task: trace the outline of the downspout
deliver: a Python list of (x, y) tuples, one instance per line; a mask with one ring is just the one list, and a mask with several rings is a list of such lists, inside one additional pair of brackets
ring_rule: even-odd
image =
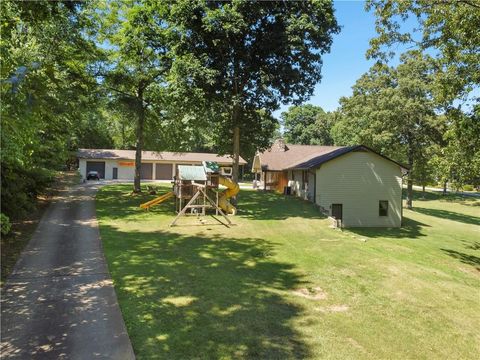
[(407, 176), (410, 170), (408, 170), (403, 174), (402, 179), (401, 189), (400, 196), (401, 214), (401, 226), (405, 225), (404, 224), (403, 207), (403, 192), (404, 180), (405, 176)]
[(403, 183), (404, 179), (402, 175), (402, 180), (400, 196), (401, 213), (401, 226), (403, 226), (403, 196), (402, 198), (403, 190)]

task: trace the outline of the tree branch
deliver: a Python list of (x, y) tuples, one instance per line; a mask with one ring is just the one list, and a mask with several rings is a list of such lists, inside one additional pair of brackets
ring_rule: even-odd
[(449, 0), (441, 0), (439, 1), (434, 1), (429, 4), (428, 7), (430, 7), (433, 5), (447, 5), (460, 4), (460, 3), (473, 7), (480, 9), (480, 5), (474, 3), (468, 0), (457, 0), (453, 1)]
[(457, 2), (465, 4), (476, 8), (480, 9), (480, 5), (473, 3), (467, 0), (458, 0)]

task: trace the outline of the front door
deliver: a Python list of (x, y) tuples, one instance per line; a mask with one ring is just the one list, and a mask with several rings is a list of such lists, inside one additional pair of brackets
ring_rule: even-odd
[(118, 179), (118, 168), (114, 167), (113, 170), (112, 179)]
[(343, 218), (343, 208), (342, 204), (332, 204), (332, 217), (338, 220), (342, 220)]

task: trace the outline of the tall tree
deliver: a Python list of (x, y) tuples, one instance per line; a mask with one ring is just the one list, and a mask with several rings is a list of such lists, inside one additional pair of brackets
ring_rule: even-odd
[(476, 105), (470, 114), (466, 114), (457, 109), (456, 111), (451, 110), (445, 117), (448, 127), (444, 133), (441, 146), (438, 146), (431, 159), (432, 170), (434, 174), (444, 185), (444, 190), (446, 190), (446, 185), (448, 181), (457, 189), (466, 184), (480, 185), (480, 105)]
[(293, 106), (281, 114), (282, 124), (284, 128), (284, 134), (286, 141), (291, 143), (309, 145), (332, 145), (333, 143), (330, 133), (332, 121), (334, 115), (331, 113), (326, 113), (321, 107), (308, 104), (305, 105)]
[[(462, 174), (468, 174), (473, 166), (461, 159), (471, 159), (475, 157), (474, 148), (464, 148), (462, 152), (464, 156), (457, 157), (453, 154), (460, 154), (454, 144), (469, 143), (468, 132), (456, 131), (465, 126), (464, 116), (459, 116), (458, 104), (462, 104), (463, 111), (474, 113), (473, 109), (479, 102), (478, 90), (480, 89), (480, 34), (478, 30), (480, 22), (480, 2), (468, 0), (446, 1), (412, 0), (368, 0), (366, 6), (367, 10), (373, 10), (376, 16), (376, 28), (379, 35), (371, 40), (367, 56), (387, 61), (394, 53), (393, 48), (400, 43), (434, 55), (433, 81), (435, 85), (432, 89), (432, 97), (442, 110), (447, 119), (448, 129), (445, 133), (446, 148), (439, 147), (439, 156), (435, 158), (435, 163), (446, 189), (447, 180), (458, 184), (465, 179)], [(412, 32), (412, 19), (417, 22)]]
[(36, 195), (48, 182), (48, 174), (62, 166), (68, 159), (71, 148), (68, 139), (75, 130), (79, 111), (93, 100), (89, 95), (92, 91), (90, 84), (93, 78), (88, 68), (97, 57), (96, 45), (84, 35), (88, 25), (84, 13), (84, 3), (63, 1), (53, 2), (46, 1), (30, 2), (2, 1), (0, 14), (1, 38), (0, 42), (1, 62), (1, 125), (2, 211), (14, 217), (20, 216), (33, 206)]
[[(104, 67), (103, 85), (110, 91), (110, 96), (124, 113), (135, 119), (135, 163), (134, 192), (141, 192), (141, 159), (144, 142), (146, 122), (157, 115), (152, 109), (153, 103), (159, 104), (166, 87), (166, 79), (171, 63), (169, 59), (167, 41), (168, 34), (161, 15), (165, 5), (130, 1), (105, 2), (102, 7), (94, 10), (93, 15), (99, 21), (101, 30), (97, 41), (103, 44), (108, 55), (108, 59)], [(152, 9), (160, 16), (152, 16)]]
[[(278, 108), (280, 102), (289, 103), (299, 103), (309, 98), (313, 91), (315, 84), (321, 80), (322, 55), (330, 50), (333, 35), (339, 31), (333, 12), (332, 2), (328, 0), (301, 2), (279, 1), (272, 2), (235, 0), (231, 1), (193, 1), (184, 0), (171, 3), (169, 21), (182, 34), (174, 49), (176, 66), (186, 72), (185, 82), (188, 86), (200, 88), (212, 103), (217, 103), (223, 110), (224, 117), (217, 118), (216, 127), (227, 129), (234, 158), (233, 175), (234, 179), (238, 179), (241, 134), (246, 135), (246, 129), (258, 129), (263, 123), (259, 121), (258, 110), (264, 111), (268, 118), (272, 111)], [(263, 124), (271, 126), (268, 121)]]
[[(366, 4), (366, 10), (373, 10), (376, 17), (376, 28), (379, 35), (370, 41), (370, 48), (366, 56), (382, 59), (387, 59), (395, 53), (391, 50), (398, 44), (405, 44), (410, 47), (414, 46), (421, 51), (428, 50), (437, 56), (435, 80), (440, 84), (433, 93), (439, 102), (448, 102), (468, 94), (473, 88), (480, 86), (480, 34), (478, 30), (480, 22), (480, 2), (473, 0), (439, 1), (423, 0), (368, 0)], [(404, 26), (406, 20), (411, 18), (417, 21), (414, 32), (410, 26)]]
[[(344, 115), (343, 120), (335, 125), (336, 129), (332, 132), (344, 141), (348, 139), (347, 144), (363, 143), (376, 149), (398, 161), (406, 163), (410, 169), (407, 181), (407, 207), (412, 208), (413, 190), (413, 182), (422, 170), (416, 168), (417, 161), (423, 162), (424, 152), (431, 143), (441, 140), (442, 128), (439, 118), (435, 113), (435, 108), (431, 96), (430, 62), (417, 51), (412, 51), (401, 56), (401, 64), (394, 68), (379, 64), (375, 65), (357, 81), (353, 88), (353, 96), (341, 99), (341, 109)], [(347, 134), (341, 134), (342, 130), (347, 131)]]

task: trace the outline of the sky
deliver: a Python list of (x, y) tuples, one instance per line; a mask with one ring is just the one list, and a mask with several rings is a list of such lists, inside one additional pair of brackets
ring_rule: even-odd
[[(349, 96), (353, 93), (351, 88), (362, 74), (368, 71), (375, 61), (366, 59), (365, 54), (369, 47), (370, 39), (377, 36), (375, 29), (375, 17), (372, 11), (366, 12), (364, 8), (365, 1), (361, 0), (334, 0), (335, 15), (338, 23), (341, 27), (340, 33), (333, 36), (331, 51), (323, 56), (322, 80), (315, 88), (313, 96), (306, 103), (322, 107), (326, 111), (334, 111), (339, 105), (339, 99), (343, 96)], [(469, 95), (469, 101), (456, 100), (453, 104), (460, 107), (464, 110), (471, 110), (472, 106), (477, 102), (476, 98), (480, 97), (480, 87), (476, 87)], [(399, 54), (407, 50), (407, 45), (397, 45), (395, 49), (396, 55), (388, 64), (395, 66), (399, 64)], [(402, 24), (402, 30), (413, 30), (418, 24), (413, 16)], [(287, 110), (290, 105), (284, 105), (272, 115), (279, 119), (282, 112)], [(434, 49), (426, 52), (434, 57)]]
[[(376, 36), (375, 27), (375, 18), (372, 12), (368, 13), (364, 10), (364, 1), (335, 1), (334, 6), (338, 24), (341, 26), (341, 32), (333, 37), (333, 42), (330, 53), (323, 55), (322, 79), (315, 89), (314, 94), (307, 103), (313, 104), (321, 107), (327, 111), (334, 111), (339, 105), (338, 101), (343, 96), (349, 96), (352, 92), (351, 88), (359, 77), (369, 69), (374, 62), (373, 60), (366, 60), (365, 54), (369, 46), (369, 40)], [(288, 105), (282, 107), (274, 113), (274, 117), (280, 118), (280, 113), (288, 109)]]

